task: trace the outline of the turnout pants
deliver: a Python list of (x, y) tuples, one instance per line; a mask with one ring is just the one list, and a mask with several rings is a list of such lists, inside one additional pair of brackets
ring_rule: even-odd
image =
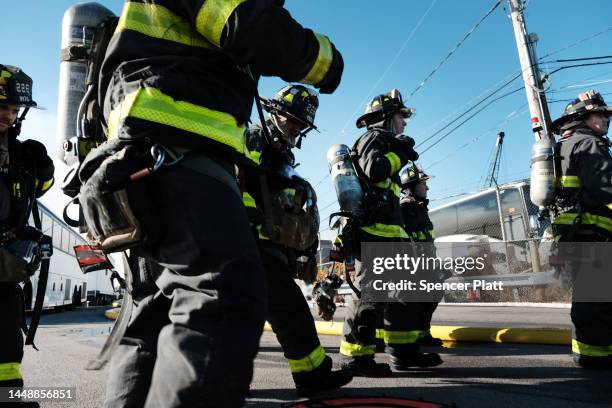
[(323, 361), (325, 357), (325, 352), (318, 338), (313, 316), (301, 291), (295, 282), (292, 272), (289, 267), (287, 257), (282, 247), (273, 243), (260, 239), (259, 244), (262, 260), (266, 274), (268, 289), (268, 319), (288, 361), (292, 373), (307, 373), (318, 367)]
[[(155, 284), (152, 290), (137, 297), (129, 324), (120, 345), (112, 356), (105, 403), (105, 407), (241, 407), (246, 397), (265, 317), (265, 278), (257, 248), (240, 195), (236, 187), (219, 179), (218, 174), (208, 173), (183, 164), (164, 168), (151, 176), (150, 181), (155, 189), (151, 200), (158, 213), (158, 221), (163, 227), (163, 239), (143, 249), (144, 256), (164, 268), (154, 278)], [(232, 166), (226, 166), (224, 170), (231, 179)]]
[[(363, 301), (353, 293), (347, 307), (347, 314), (345, 318), (343, 330), (343, 339), (341, 343), (340, 352), (346, 358), (365, 357), (374, 357), (376, 349), (376, 341), (377, 327), (382, 319), (384, 330), (378, 332), (383, 339), (388, 353), (397, 357), (416, 353), (420, 351), (417, 340), (424, 335), (422, 314), (418, 312), (418, 303), (402, 302), (376, 303)], [(362, 262), (356, 261), (356, 274), (355, 285), (360, 288), (366, 272)]]
[(23, 382), (21, 368), (21, 364), (24, 352), (24, 341), (22, 333), (22, 329), (24, 308), (22, 290), (18, 283), (10, 282), (0, 282), (0, 387), (23, 387)]
[[(572, 351), (575, 355), (593, 358), (601, 358), (612, 359), (612, 303), (606, 302), (572, 302), (571, 311), (571, 319), (573, 324)], [(610, 242), (611, 239), (608, 232), (600, 232), (596, 234), (583, 235), (580, 231), (572, 234), (570, 230), (564, 226), (555, 226), (556, 231), (563, 233), (558, 242)]]

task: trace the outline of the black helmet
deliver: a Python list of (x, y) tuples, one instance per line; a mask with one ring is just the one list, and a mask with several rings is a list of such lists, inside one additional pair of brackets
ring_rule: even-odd
[(598, 112), (601, 112), (609, 116), (612, 115), (612, 107), (607, 106), (602, 96), (596, 90), (592, 90), (580, 94), (578, 98), (568, 104), (565, 108), (562, 116), (554, 121), (553, 120), (552, 127), (553, 131), (556, 133), (569, 129), (579, 124), (585, 115)]
[(356, 124), (357, 128), (362, 128), (368, 125), (380, 122), (391, 117), (394, 113), (399, 112), (403, 113), (404, 117), (408, 118), (414, 115), (414, 108), (409, 108), (404, 105), (400, 91), (395, 88), (388, 93), (377, 96), (370, 101), (366, 107), (366, 110), (364, 114), (358, 118)]
[(400, 176), (401, 184), (402, 189), (413, 189), (420, 182), (425, 181), (430, 179), (431, 177), (426, 174), (419, 165), (415, 163), (411, 166), (406, 167), (400, 172)]
[(35, 107), (38, 105), (32, 99), (32, 86), (33, 82), (31, 78), (27, 75), (19, 68), (12, 66), (0, 64), (0, 105), (12, 104), (27, 107)]
[(317, 109), (319, 105), (318, 96), (317, 92), (302, 85), (288, 85), (280, 90), (272, 99), (262, 99), (264, 107), (269, 113), (276, 113), (291, 117), (303, 123), (307, 128), (316, 129), (314, 122)]

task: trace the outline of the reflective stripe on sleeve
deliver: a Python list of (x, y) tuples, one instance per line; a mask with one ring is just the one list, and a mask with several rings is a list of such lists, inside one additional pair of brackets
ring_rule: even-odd
[(130, 30), (135, 31), (150, 37), (176, 42), (185, 45), (204, 48), (213, 48), (211, 44), (199, 33), (194, 29), (189, 22), (161, 5), (140, 3), (128, 1), (125, 5), (117, 26), (115, 33), (116, 34), (123, 30)]
[(301, 80), (298, 82), (315, 85), (322, 81), (329, 70), (333, 59), (332, 45), (327, 37), (318, 33), (314, 33), (319, 45), (319, 50), (317, 58), (307, 75)]
[(205, 0), (196, 18), (196, 26), (197, 30), (216, 46), (221, 47), (221, 38), (223, 30), (228, 20), (236, 8), (246, 0)]

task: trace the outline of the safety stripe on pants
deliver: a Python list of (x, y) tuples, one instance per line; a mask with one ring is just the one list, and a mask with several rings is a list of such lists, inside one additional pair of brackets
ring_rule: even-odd
[(320, 344), (317, 348), (307, 356), (301, 359), (296, 360), (292, 359), (287, 359), (292, 373), (307, 372), (311, 371), (315, 369), (324, 361), (325, 357), (325, 351)]
[(572, 352), (582, 355), (594, 357), (603, 357), (612, 356), (612, 345), (606, 346), (588, 345), (590, 344), (583, 343), (575, 339), (572, 339)]
[(373, 356), (375, 353), (375, 345), (362, 345), (351, 343), (342, 340), (340, 347), (340, 354), (353, 357), (366, 356)]
[(21, 364), (16, 362), (12, 362), (10, 363), (0, 363), (0, 381), (8, 381), (13, 380), (22, 379), (21, 368)]
[(384, 329), (384, 340), (386, 344), (412, 344), (417, 342), (419, 338), (424, 336), (426, 332), (422, 330), (402, 331), (391, 331)]

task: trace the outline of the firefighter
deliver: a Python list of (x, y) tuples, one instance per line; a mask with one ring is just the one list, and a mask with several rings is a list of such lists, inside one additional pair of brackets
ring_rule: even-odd
[[(17, 139), (20, 131), (21, 123), (29, 109), (38, 105), (32, 99), (32, 79), (19, 68), (0, 64), (0, 225), (1, 231), (0, 246), (7, 248), (14, 239), (19, 239), (31, 214), (32, 202), (49, 190), (53, 183), (54, 164), (47, 155), (45, 147), (39, 141), (29, 140), (21, 141)], [(16, 277), (22, 271), (7, 270), (6, 254), (3, 249), (2, 271), (0, 270), (0, 344), (0, 387), (20, 387), (24, 385), (21, 370), (21, 363), (24, 351), (24, 342), (22, 331), (25, 327), (23, 292), (19, 283), (27, 279), (27, 274), (21, 279)]]
[[(413, 166), (404, 168), (400, 174), (402, 191), (402, 197), (400, 201), (405, 230), (415, 242), (434, 243), (434, 227), (429, 217), (427, 193), (429, 189), (426, 182), (431, 178), (415, 163)], [(431, 302), (416, 303), (417, 307), (421, 309), (421, 316), (422, 320), (421, 327), (422, 333), (420, 333), (419, 342), (422, 346), (430, 346), (439, 347), (443, 345), (442, 339), (432, 337), (430, 329), (432, 316), (437, 306), (439, 301)], [(431, 255), (435, 255), (435, 248), (429, 246), (425, 244), (424, 250)], [(438, 298), (444, 293), (437, 293)]]
[[(553, 220), (553, 232), (558, 242), (612, 242), (612, 157), (610, 153), (610, 140), (605, 136), (608, 132), (609, 118), (612, 113), (612, 107), (607, 106), (599, 92), (592, 90), (580, 94), (577, 98), (566, 106), (562, 116), (553, 122), (553, 130), (561, 136), (558, 142), (559, 172), (559, 191), (557, 195), (557, 207), (559, 214)], [(571, 312), (572, 321), (574, 325), (572, 347), (575, 362), (582, 367), (603, 367), (612, 368), (612, 303), (601, 303), (573, 302)]]
[[(259, 164), (259, 169), (251, 177), (243, 197), (248, 210), (255, 211), (256, 215), (250, 217), (257, 230), (259, 250), (267, 277), (268, 297), (268, 319), (287, 358), (299, 396), (306, 396), (318, 391), (338, 388), (353, 379), (350, 370), (332, 371), (332, 361), (319, 342), (313, 317), (306, 301), (293, 277), (301, 278), (307, 283), (312, 283), (317, 275), (316, 254), (318, 243), (318, 213), (313, 189), (310, 184), (293, 173), (295, 158), (291, 149), (301, 145), (301, 140), (309, 130), (315, 129), (314, 120), (316, 111), (319, 104), (316, 92), (301, 85), (290, 85), (281, 89), (273, 98), (264, 102), (270, 115), (264, 124), (251, 126), (247, 138), (247, 150)], [(267, 186), (263, 190), (261, 177), (265, 177)], [(269, 227), (264, 223), (266, 218), (275, 224)], [(295, 201), (295, 195), (303, 197)], [(264, 193), (268, 195), (267, 200), (263, 198)], [(270, 203), (268, 207), (263, 203)]]
[[(418, 158), (418, 154), (413, 150), (414, 139), (403, 135), (405, 120), (413, 115), (413, 110), (404, 105), (400, 92), (395, 89), (386, 94), (377, 96), (366, 106), (366, 113), (357, 120), (357, 128), (367, 127), (367, 131), (355, 142), (352, 150), (357, 159), (355, 165), (364, 180), (369, 198), (364, 209), (366, 222), (358, 227), (357, 242), (352, 248), (359, 248), (361, 242), (402, 242), (410, 240), (403, 227), (400, 205), (400, 185), (399, 170), (409, 162)], [(355, 376), (378, 377), (391, 376), (389, 364), (375, 362), (375, 347), (376, 327), (382, 313), (384, 321), (384, 340), (393, 368), (406, 371), (412, 367), (431, 367), (442, 363), (438, 354), (422, 354), (417, 341), (419, 332), (416, 323), (407, 318), (415, 308), (408, 303), (399, 302), (381, 303), (364, 302), (354, 294), (348, 305), (340, 351), (344, 358), (343, 365), (351, 368)], [(357, 254), (355, 286), (360, 285), (366, 274), (358, 252)]]
[(189, 1), (167, 0), (134, 1), (126, 0), (116, 29), (109, 43), (99, 80), (109, 140), (163, 145), (176, 159), (147, 178), (151, 197), (145, 208), (154, 209), (161, 238), (142, 247), (142, 254), (153, 263), (162, 266), (161, 272), (149, 277), (155, 282), (154, 293), (137, 297), (129, 324), (119, 346), (112, 356), (105, 407), (144, 406), (148, 407), (209, 406), (237, 407), (243, 404), (253, 372), (253, 363), (264, 324), (266, 300), (265, 275), (235, 177), (235, 164), (252, 165), (245, 153), (245, 135), (259, 76), (279, 76), (286, 80), (311, 84), (324, 93), (332, 93), (339, 84), (343, 67), (342, 57), (327, 37), (304, 28), (295, 21), (279, 2), (255, 0), (209, 0)]

